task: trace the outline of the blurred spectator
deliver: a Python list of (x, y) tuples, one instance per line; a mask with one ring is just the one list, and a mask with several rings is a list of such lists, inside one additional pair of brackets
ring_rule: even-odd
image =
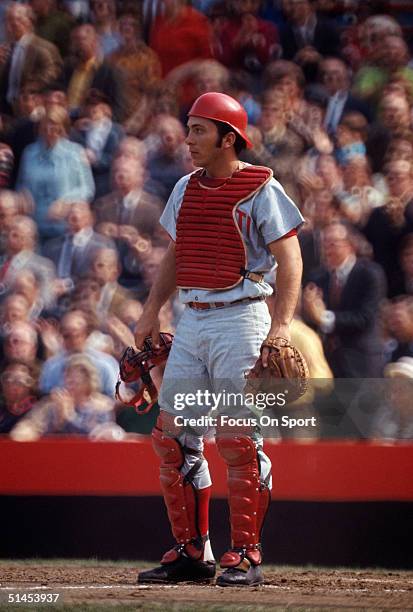
[(3, 345), (3, 355), (2, 372), (7, 365), (14, 362), (18, 362), (24, 364), (29, 367), (37, 379), (40, 368), (40, 362), (38, 359), (38, 335), (34, 325), (26, 321), (16, 321), (8, 326), (5, 334)]
[(382, 265), (387, 277), (389, 296), (391, 297), (400, 294), (402, 289), (402, 275), (397, 256), (400, 240), (407, 234), (413, 232), (413, 162), (404, 160), (390, 162), (386, 165), (385, 174), (389, 188), (389, 196), (384, 206), (374, 209), (371, 214), (363, 231), (367, 239), (373, 247), (374, 259)]
[(353, 156), (355, 157), (343, 166), (343, 177), (344, 181), (343, 190), (336, 194), (336, 198), (339, 203), (341, 216), (358, 227), (364, 227), (373, 209), (381, 206), (386, 202), (387, 188), (374, 176), (372, 176), (367, 159), (362, 156)]
[(41, 309), (51, 304), (53, 300), (53, 295), (52, 286), (55, 275), (55, 268), (51, 261), (35, 253), (37, 237), (37, 231), (35, 222), (29, 217), (18, 215), (10, 223), (7, 236), (6, 251), (2, 259), (0, 270), (0, 281), (3, 288), (3, 292), (14, 288), (18, 277), (23, 272), (30, 272), (38, 279), (40, 295), (39, 296), (39, 306), (41, 303)]
[(59, 50), (62, 57), (65, 57), (69, 51), (70, 33), (75, 24), (75, 21), (68, 11), (61, 10), (56, 0), (30, 0), (31, 7), (36, 16), (35, 32), (40, 37), (54, 44)]
[(70, 135), (71, 140), (80, 144), (85, 148), (87, 157), (91, 165), (96, 190), (95, 197), (98, 198), (110, 192), (110, 171), (111, 163), (123, 134), (122, 126), (112, 121), (112, 112), (106, 96), (102, 92), (91, 89), (86, 99), (84, 117), (78, 121), (75, 128)]
[(0, 309), (0, 315), (1, 335), (4, 336), (12, 323), (29, 320), (30, 312), (30, 304), (26, 297), (19, 293), (11, 293), (1, 302)]
[(37, 399), (37, 382), (30, 367), (24, 363), (12, 362), (5, 367), (0, 377), (1, 392), (0, 397), (0, 434), (5, 434), (10, 432), (20, 419), (26, 415), (33, 407)]
[(384, 326), (389, 340), (388, 345), (389, 361), (396, 361), (402, 357), (413, 357), (413, 299), (409, 296), (398, 296), (384, 305), (382, 315)]
[(171, 193), (174, 186), (179, 179), (186, 174), (186, 167), (184, 163), (185, 137), (185, 132), (181, 123), (174, 117), (166, 115), (155, 116), (153, 120), (154, 127), (152, 132), (157, 138), (157, 144), (156, 148), (148, 157), (148, 170), (152, 179), (157, 182), (161, 189), (159, 193), (160, 197), (166, 201)]
[(261, 100), (261, 114), (258, 125), (262, 135), (262, 144), (271, 157), (266, 159), (266, 163), (273, 169), (275, 178), (280, 181), (287, 194), (297, 202), (301, 201), (296, 180), (296, 173), (297, 165), (308, 145), (304, 137), (290, 125), (289, 98), (276, 87), (271, 87), (263, 92)]
[(406, 294), (413, 295), (413, 233), (409, 233), (400, 241), (399, 250), (399, 259), (403, 277), (403, 286), (401, 289), (401, 294)]
[(322, 55), (340, 55), (340, 38), (334, 22), (318, 16), (315, 9), (315, 0), (283, 0), (283, 8), (287, 22), (281, 30), (281, 44), (283, 53), (283, 57), (289, 60), (294, 58), (298, 51), (307, 47), (312, 47)]
[(7, 114), (14, 114), (20, 90), (28, 80), (32, 81), (35, 74), (37, 83), (44, 87), (58, 77), (62, 67), (61, 57), (56, 47), (33, 33), (34, 23), (34, 14), (30, 6), (13, 2), (7, 7), (6, 16), (6, 26), (10, 42), (0, 48), (0, 111)]
[(412, 121), (409, 102), (406, 97), (399, 93), (390, 92), (385, 94), (380, 98), (379, 111), (378, 109), (379, 115), (380, 123), (394, 135), (397, 134), (401, 134), (412, 127)]
[[(33, 322), (37, 321), (38, 317), (43, 316), (53, 307), (55, 298), (53, 289), (54, 285), (53, 281), (44, 284), (44, 275), (38, 270), (26, 268), (18, 271), (12, 285), (12, 291), (25, 297), (30, 304), (30, 318)], [(43, 258), (48, 264), (52, 264), (47, 259)], [(53, 268), (53, 279), (54, 277), (54, 266)]]
[(3, 256), (7, 247), (7, 240), (9, 229), (13, 220), (19, 213), (19, 200), (16, 193), (10, 190), (0, 189), (0, 256)]
[(367, 120), (361, 113), (352, 111), (344, 114), (337, 125), (336, 134), (336, 156), (340, 164), (344, 166), (355, 159), (366, 159), (366, 148), (365, 143), (367, 136)]
[(162, 8), (152, 25), (149, 38), (149, 45), (157, 54), (160, 60), (162, 68), (162, 75), (165, 76), (174, 68), (192, 60), (211, 57), (212, 32), (207, 18), (202, 14), (191, 7), (186, 5), (185, 0), (161, 0)]
[(319, 67), (321, 80), (328, 93), (329, 97), (324, 123), (325, 128), (329, 134), (334, 134), (341, 119), (346, 113), (355, 112), (362, 113), (369, 122), (372, 118), (370, 107), (362, 100), (352, 95), (350, 91), (351, 83), (351, 79), (350, 68), (346, 65), (344, 61), (338, 58), (329, 57), (322, 60)]
[(96, 217), (96, 223), (100, 225), (104, 223), (113, 225), (113, 237), (125, 238), (132, 234), (138, 240), (138, 234), (152, 236), (156, 229), (162, 209), (160, 200), (144, 191), (144, 185), (146, 166), (146, 156), (143, 144), (136, 151), (136, 156), (125, 158), (122, 153), (114, 160), (112, 168), (112, 177), (114, 190), (106, 196), (97, 200), (94, 205), (94, 210)]
[(97, 34), (99, 38), (99, 43), (104, 56), (108, 56), (119, 48), (121, 40), (116, 21), (116, 4), (115, 0), (91, 0), (92, 14), (92, 21), (96, 29)]
[[(314, 181), (314, 177), (306, 178), (307, 184), (307, 191), (310, 186), (308, 198), (305, 199), (302, 212), (307, 221), (300, 230), (298, 234), (303, 260), (303, 284), (307, 283), (312, 273), (315, 269), (319, 268), (322, 262), (322, 253), (321, 238), (323, 228), (340, 218), (338, 207), (338, 202), (334, 194), (334, 190), (321, 178), (310, 185), (307, 181)], [(330, 160), (330, 156), (324, 156), (320, 159), (328, 158)], [(326, 164), (326, 167), (335, 168)]]
[(25, 189), (30, 193), (34, 203), (34, 218), (38, 226), (39, 233), (42, 240), (58, 236), (64, 232), (65, 223), (51, 219), (52, 206), (58, 209), (60, 205), (69, 202), (91, 200), (94, 194), (94, 184), (90, 166), (83, 148), (78, 144), (68, 140), (67, 135), (69, 124), (68, 114), (63, 107), (54, 105), (48, 108), (40, 124), (40, 135), (37, 141), (24, 150), (17, 181), (17, 188), (21, 190)]
[(35, 440), (46, 434), (58, 433), (63, 434), (71, 434), (92, 435), (99, 425), (114, 422), (114, 402), (101, 393), (99, 374), (95, 365), (85, 355), (73, 355), (67, 361), (64, 368), (64, 375), (60, 387), (52, 390), (50, 395), (39, 402), (28, 415), (17, 424), (10, 434), (12, 438), (17, 441)]
[(413, 132), (409, 131), (403, 134), (399, 135), (392, 136), (386, 149), (385, 162), (395, 161), (400, 160), (404, 160), (413, 161)]
[(115, 67), (124, 74), (125, 82), (125, 96), (128, 107), (128, 117), (140, 108), (147, 94), (151, 95), (154, 88), (158, 85), (161, 75), (161, 65), (155, 52), (146, 45), (142, 39), (141, 23), (136, 15), (132, 13), (125, 13), (118, 19), (119, 32), (121, 40), (119, 48), (106, 59)]
[(280, 91), (286, 96), (287, 102), (288, 112), (301, 114), (304, 104), (303, 95), (306, 82), (303, 72), (300, 67), (293, 62), (284, 60), (278, 60), (270, 63), (266, 66), (263, 76), (263, 84), (266, 89), (275, 88)]
[(91, 269), (93, 278), (97, 280), (100, 286), (99, 300), (97, 304), (97, 312), (100, 320), (104, 322), (109, 315), (119, 315), (122, 306), (126, 300), (131, 299), (131, 296), (127, 290), (118, 283), (118, 278), (121, 272), (118, 254), (116, 250), (108, 248), (100, 248), (95, 253)]
[(339, 222), (334, 222), (322, 230), (322, 242), (324, 266), (313, 273), (311, 282), (306, 285), (303, 294), (303, 311), (308, 320), (324, 334), (324, 347), (327, 359), (335, 377), (341, 378), (356, 377), (381, 377), (383, 367), (383, 350), (378, 330), (378, 306), (385, 295), (385, 285), (383, 273), (378, 264), (357, 258), (356, 251), (355, 234), (351, 227)]
[(402, 357), (397, 362), (388, 364), (385, 368), (384, 372), (384, 376), (388, 379), (385, 388), (385, 396), (382, 401), (372, 419), (368, 436), (370, 438), (395, 442), (403, 440), (407, 442), (413, 440), (413, 408), (411, 399), (413, 391), (413, 357)]
[(386, 151), (391, 139), (397, 136), (402, 137), (410, 131), (412, 126), (412, 121), (409, 103), (406, 97), (402, 92), (384, 92), (379, 102), (377, 120), (371, 127), (366, 145), (368, 154), (372, 161), (374, 171), (381, 171)]
[(0, 189), (11, 187), (13, 171), (15, 166), (14, 154), (10, 146), (4, 143), (0, 143)]
[(84, 103), (90, 88), (98, 90), (105, 94), (110, 103), (115, 121), (122, 122), (126, 116), (126, 104), (123, 74), (102, 58), (96, 29), (90, 24), (83, 24), (74, 29), (72, 33), (72, 48), (73, 56), (65, 61), (63, 78), (67, 92), (69, 108), (72, 114), (77, 115)]
[(379, 98), (385, 87), (389, 82), (401, 80), (408, 88), (412, 93), (413, 85), (413, 70), (408, 66), (409, 58), (408, 47), (400, 34), (388, 34), (376, 39), (369, 49), (366, 60), (354, 77), (353, 91), (354, 95), (359, 96), (374, 106), (376, 106)]
[(244, 70), (255, 75), (260, 74), (264, 66), (272, 59), (278, 58), (280, 51), (277, 28), (274, 24), (259, 17), (259, 11), (262, 0), (232, 0), (230, 3), (232, 11), (224, 21), (219, 30), (215, 29), (216, 37), (214, 48), (214, 56), (226, 66), (232, 70)]
[(45, 112), (43, 98), (40, 87), (35, 81), (27, 81), (20, 90), (16, 107), (16, 120), (10, 124), (4, 134), (4, 140), (11, 146), (14, 156), (14, 163), (11, 174), (10, 186), (14, 187), (16, 180), (22, 154), (25, 147), (35, 142), (38, 136), (39, 122), (43, 117)]
[(74, 17), (76, 21), (81, 22), (87, 22), (90, 17), (90, 4), (89, 0), (63, 0), (63, 4), (66, 10)]
[(87, 202), (75, 202), (69, 204), (67, 219), (68, 229), (63, 236), (48, 241), (43, 245), (42, 252), (44, 256), (52, 260), (56, 266), (56, 273), (59, 280), (55, 282), (55, 289), (58, 295), (66, 293), (72, 289), (74, 283), (78, 278), (86, 276), (90, 273), (92, 263), (97, 249), (108, 246), (114, 247), (113, 241), (95, 232), (93, 228), (93, 216), (90, 206)]
[(102, 392), (109, 397), (113, 397), (115, 392), (115, 387), (119, 368), (118, 363), (114, 358), (107, 354), (89, 347), (87, 345), (88, 336), (91, 331), (86, 314), (79, 310), (74, 310), (64, 315), (61, 322), (61, 333), (64, 343), (64, 350), (47, 360), (42, 367), (39, 386), (43, 394), (51, 392), (54, 388), (63, 386), (64, 380), (64, 371), (69, 360), (72, 355), (80, 353), (96, 367), (99, 375)]

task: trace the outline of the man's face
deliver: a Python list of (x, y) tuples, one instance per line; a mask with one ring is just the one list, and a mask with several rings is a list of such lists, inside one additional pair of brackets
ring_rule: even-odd
[(216, 160), (217, 156), (222, 150), (218, 145), (219, 135), (216, 125), (210, 120), (199, 117), (190, 117), (188, 121), (188, 134), (185, 141), (188, 146), (194, 165), (198, 167), (208, 167), (208, 165)]
[(115, 164), (113, 175), (113, 179), (116, 190), (117, 189), (122, 193), (126, 194), (135, 189), (140, 189), (144, 183), (145, 169), (143, 160), (135, 159), (137, 160), (124, 161), (118, 160)]
[(400, 256), (400, 263), (403, 271), (410, 279), (413, 278), (413, 245), (403, 248), (403, 250)]
[(28, 19), (26, 11), (24, 5), (21, 6), (14, 6), (7, 12), (6, 17), (6, 27), (7, 31), (12, 41), (17, 41), (25, 34), (32, 30), (30, 19)]
[(37, 348), (37, 344), (31, 331), (22, 325), (21, 327), (15, 327), (7, 337), (5, 343), (5, 352), (6, 358), (10, 361), (18, 361), (24, 363), (31, 363), (35, 358)]
[(287, 12), (288, 16), (294, 24), (300, 25), (304, 23), (308, 16), (311, 12), (311, 6), (308, 0), (288, 0), (288, 5)]
[(347, 89), (348, 84), (347, 71), (345, 65), (338, 60), (332, 60), (325, 60), (322, 65), (322, 73), (323, 83), (331, 96), (340, 90)]
[(385, 53), (385, 62), (388, 67), (395, 69), (403, 65), (407, 62), (408, 58), (408, 53), (407, 46), (403, 39), (397, 36), (386, 36), (382, 43), (384, 47)]
[(61, 332), (66, 350), (70, 352), (82, 351), (87, 338), (87, 329), (86, 322), (79, 318), (75, 317), (65, 319), (62, 323)]
[(26, 300), (23, 296), (19, 295), (9, 297), (5, 305), (4, 310), (4, 321), (8, 323), (14, 323), (19, 321), (23, 321), (27, 320), (29, 312), (29, 308), (28, 304)]
[(386, 169), (386, 178), (389, 188), (390, 194), (394, 197), (400, 197), (406, 193), (410, 192), (413, 188), (413, 180), (411, 162), (404, 160), (400, 160), (389, 163)]
[(184, 135), (181, 126), (177, 124), (172, 120), (164, 120), (158, 127), (158, 134), (161, 140), (163, 152), (172, 156), (175, 154), (176, 150), (182, 143), (184, 139)]
[(97, 254), (93, 264), (93, 270), (95, 278), (103, 284), (105, 284), (108, 282), (113, 282), (117, 280), (119, 272), (118, 267), (118, 263), (116, 254), (106, 250), (100, 252)]
[(95, 56), (96, 52), (96, 47), (97, 43), (96, 39), (96, 35), (93, 27), (89, 25), (85, 25), (79, 27), (73, 32), (72, 37), (73, 48), (79, 58), (85, 61)]
[(92, 218), (89, 206), (86, 204), (81, 203), (77, 203), (72, 205), (67, 219), (70, 231), (73, 233), (75, 233), (89, 226), (92, 226)]
[(41, 95), (37, 93), (29, 90), (25, 91), (23, 90), (19, 95), (19, 101), (18, 99), (20, 116), (25, 117), (29, 117), (34, 110), (41, 105), (42, 100)]
[(323, 233), (322, 240), (323, 253), (326, 266), (330, 269), (334, 269), (341, 265), (353, 251), (351, 244), (348, 239), (347, 230), (343, 227), (338, 225), (326, 228)]
[(7, 195), (2, 195), (4, 196), (0, 196), (0, 229), (7, 229), (12, 223), (14, 218), (18, 213), (18, 209), (16, 201)]
[(380, 118), (384, 126), (392, 130), (402, 127), (408, 128), (410, 123), (410, 109), (407, 100), (401, 96), (390, 94), (384, 98), (380, 110)]
[(400, 342), (404, 343), (413, 341), (413, 319), (411, 314), (412, 310), (412, 304), (407, 300), (401, 300), (401, 301), (394, 303), (391, 307), (386, 310), (387, 326), (392, 335)]
[(28, 227), (26, 227), (24, 223), (16, 223), (12, 225), (8, 234), (8, 251), (11, 253), (18, 253), (23, 250), (28, 246), (31, 239), (31, 233)]

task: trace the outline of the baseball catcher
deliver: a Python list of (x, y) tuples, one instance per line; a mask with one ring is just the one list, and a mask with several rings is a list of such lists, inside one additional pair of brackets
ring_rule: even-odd
[[(138, 349), (143, 349), (145, 338), (151, 336), (154, 345), (159, 344), (159, 310), (177, 289), (185, 306), (168, 359), (159, 396), (160, 416), (152, 435), (154, 449), (160, 460), (160, 481), (175, 544), (163, 557), (159, 566), (139, 573), (138, 583), (167, 583), (190, 580), (199, 582), (212, 580), (217, 569), (209, 538), (209, 501), (212, 482), (203, 450), (202, 428), (176, 429), (176, 392), (189, 386), (193, 392), (205, 383), (219, 389), (225, 380), (242, 393), (245, 386), (245, 372), (254, 371), (251, 377), (261, 375), (254, 366), (258, 358), (263, 371), (274, 371), (277, 364), (281, 376), (294, 376), (289, 327), (296, 305), (301, 281), (302, 264), (296, 229), (304, 222), (300, 212), (273, 176), (269, 168), (245, 164), (237, 158), (242, 148), (252, 146), (247, 134), (247, 114), (238, 101), (222, 93), (210, 92), (199, 97), (189, 111), (187, 143), (196, 170), (177, 182), (160, 220), (170, 237), (170, 243), (137, 325), (135, 342)], [(227, 550), (220, 559), (222, 571), (216, 584), (223, 587), (252, 586), (263, 582), (261, 534), (270, 501), (271, 463), (263, 449), (263, 439), (258, 427), (234, 432), (217, 428), (216, 443), (227, 470), (230, 517), (230, 536)], [(276, 269), (276, 303), (270, 314), (265, 299), (273, 292), (264, 275)], [(202, 414), (206, 406), (188, 401), (184, 407), (188, 414)], [(304, 380), (304, 361), (294, 352), (295, 362)]]

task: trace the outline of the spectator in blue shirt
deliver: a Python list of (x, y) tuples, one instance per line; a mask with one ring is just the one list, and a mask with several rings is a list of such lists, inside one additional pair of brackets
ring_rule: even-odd
[(69, 126), (69, 118), (66, 110), (60, 106), (55, 105), (48, 108), (45, 115), (40, 124), (40, 134), (38, 140), (25, 148), (20, 165), (17, 183), (18, 190), (27, 190), (33, 199), (34, 209), (34, 218), (37, 224), (41, 240), (62, 235), (65, 229), (65, 224), (61, 221), (53, 220), (53, 210), (59, 210), (59, 205), (65, 202), (84, 201), (90, 201), (94, 196), (95, 188), (91, 169), (84, 150), (79, 144), (70, 141), (66, 138)]

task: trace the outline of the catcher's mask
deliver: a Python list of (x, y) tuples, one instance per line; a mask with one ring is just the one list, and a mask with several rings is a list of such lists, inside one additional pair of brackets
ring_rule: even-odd
[[(158, 396), (158, 392), (150, 374), (151, 369), (166, 362), (173, 342), (173, 335), (168, 333), (161, 332), (159, 335), (159, 348), (155, 348), (151, 337), (149, 336), (144, 340), (143, 350), (137, 351), (132, 347), (126, 348), (120, 360), (119, 367), (119, 377), (117, 382), (115, 395), (117, 399), (127, 406), (133, 406), (138, 414), (145, 414), (150, 411), (157, 400)], [(122, 382), (129, 384), (139, 382), (141, 387), (130, 400), (123, 399), (120, 394), (120, 386)], [(143, 409), (140, 408), (147, 402), (147, 406)]]

